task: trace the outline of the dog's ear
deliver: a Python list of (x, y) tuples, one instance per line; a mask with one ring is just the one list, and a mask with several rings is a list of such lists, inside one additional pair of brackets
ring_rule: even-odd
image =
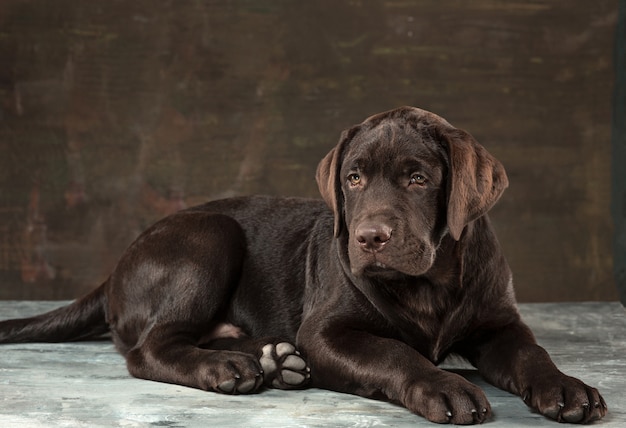
[(339, 237), (344, 220), (343, 194), (342, 193), (340, 172), (345, 148), (360, 128), (358, 125), (342, 132), (339, 143), (319, 162), (316, 173), (316, 179), (321, 196), (334, 213), (334, 236)]
[(508, 185), (508, 180), (503, 165), (494, 157), (468, 133), (462, 130), (454, 128), (448, 128), (443, 131), (443, 138), (447, 140), (450, 163), (448, 175), (448, 196), (447, 221), (450, 235), (458, 242), (466, 225), (472, 221), (482, 216), (494, 205)]

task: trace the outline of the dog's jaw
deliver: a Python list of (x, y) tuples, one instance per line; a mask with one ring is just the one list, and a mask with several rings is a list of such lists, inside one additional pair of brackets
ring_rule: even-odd
[(348, 245), (348, 256), (351, 273), (356, 277), (390, 277), (413, 276), (421, 276), (428, 272), (435, 262), (436, 248), (434, 244), (421, 241), (417, 241), (413, 245), (402, 248), (402, 246), (397, 247), (391, 243), (382, 250), (374, 252), (365, 251), (356, 244), (352, 243)]

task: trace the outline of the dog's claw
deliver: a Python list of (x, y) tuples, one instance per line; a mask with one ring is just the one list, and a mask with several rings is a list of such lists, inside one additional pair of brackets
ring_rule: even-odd
[(262, 373), (256, 373), (254, 378), (250, 378), (246, 380), (242, 380), (241, 375), (237, 374), (231, 379), (223, 382), (218, 385), (217, 388), (220, 392), (228, 394), (246, 394), (251, 392), (255, 390), (260, 384), (262, 379)]
[(577, 379), (557, 373), (552, 377), (535, 380), (531, 389), (522, 396), (527, 404), (545, 416), (558, 422), (579, 423), (588, 423), (602, 418), (606, 414), (607, 409), (603, 399), (595, 388), (590, 387)]

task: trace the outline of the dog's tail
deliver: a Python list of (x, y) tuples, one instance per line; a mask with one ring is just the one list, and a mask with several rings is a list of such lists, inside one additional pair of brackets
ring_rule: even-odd
[(0, 321), (0, 343), (51, 342), (64, 342), (75, 341), (98, 337), (110, 331), (106, 321), (105, 306), (106, 298), (103, 284), (89, 294), (68, 305), (43, 314), (28, 318)]

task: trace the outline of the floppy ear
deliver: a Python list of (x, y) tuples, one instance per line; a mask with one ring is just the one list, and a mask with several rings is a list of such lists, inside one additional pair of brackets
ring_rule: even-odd
[(448, 174), (448, 196), (447, 219), (450, 236), (458, 241), (466, 225), (472, 221), (482, 216), (494, 205), (508, 185), (508, 180), (503, 165), (495, 158), (467, 132), (459, 129), (446, 129), (443, 136), (447, 140), (450, 163), (450, 168)]
[(348, 143), (361, 128), (358, 125), (342, 132), (339, 143), (319, 162), (316, 173), (316, 179), (321, 196), (334, 213), (334, 236), (337, 237), (340, 235), (343, 222), (344, 209), (343, 204), (343, 198), (340, 173), (344, 150)]

